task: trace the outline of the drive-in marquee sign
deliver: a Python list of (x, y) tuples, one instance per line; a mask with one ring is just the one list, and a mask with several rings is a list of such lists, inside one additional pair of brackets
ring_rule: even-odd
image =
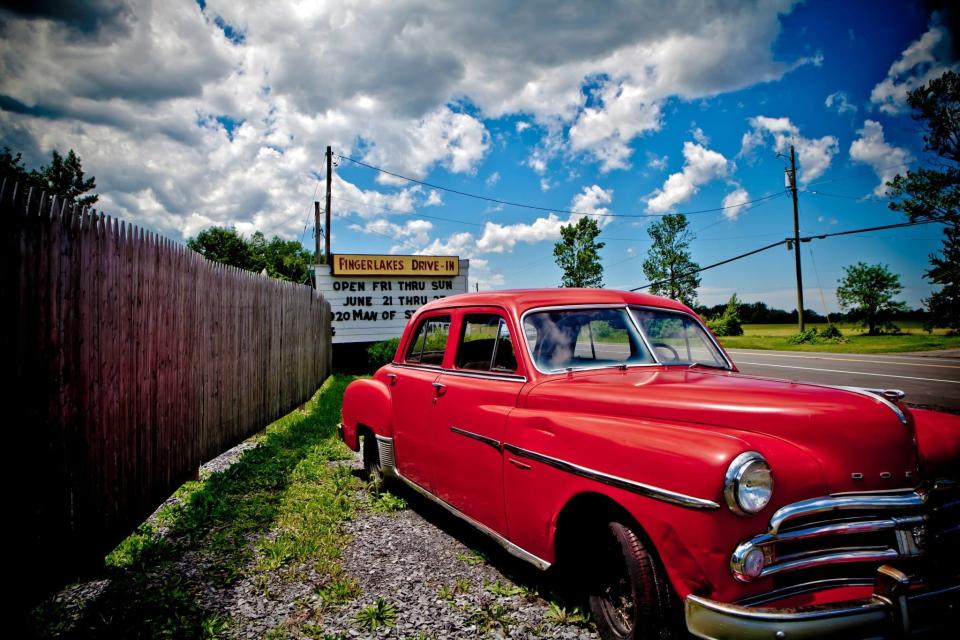
[(332, 307), (333, 343), (374, 342), (400, 336), (408, 320), (420, 306), (432, 300), (467, 291), (469, 260), (461, 260), (456, 256), (440, 256), (333, 254), (329, 265), (316, 265), (316, 287)]
[(379, 255), (338, 254), (331, 257), (332, 274), (336, 276), (368, 276), (455, 277), (459, 275), (459, 259), (455, 256), (419, 256), (407, 255), (403, 256)]

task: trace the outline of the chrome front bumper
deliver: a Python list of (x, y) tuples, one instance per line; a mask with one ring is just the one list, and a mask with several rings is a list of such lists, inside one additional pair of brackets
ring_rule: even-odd
[(697, 637), (709, 640), (737, 640), (782, 639), (795, 640), (832, 638), (850, 640), (859, 639), (940, 638), (952, 635), (946, 631), (960, 624), (960, 583), (927, 590), (911, 590), (907, 575), (887, 565), (878, 568), (873, 597), (866, 599), (805, 608), (783, 608), (749, 607), (718, 602), (693, 595), (685, 600), (685, 613), (688, 630)]

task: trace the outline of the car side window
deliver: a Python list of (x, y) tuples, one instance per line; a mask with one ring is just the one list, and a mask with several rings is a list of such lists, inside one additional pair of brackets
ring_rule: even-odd
[(450, 316), (437, 316), (423, 319), (420, 323), (406, 353), (405, 362), (410, 363), (437, 366), (442, 365), (445, 350), (450, 329)]
[(504, 319), (496, 314), (471, 314), (464, 316), (460, 341), (457, 348), (456, 367), (460, 369), (479, 371), (487, 371), (503, 373), (512, 373), (516, 371), (517, 364), (510, 337), (509, 329)]

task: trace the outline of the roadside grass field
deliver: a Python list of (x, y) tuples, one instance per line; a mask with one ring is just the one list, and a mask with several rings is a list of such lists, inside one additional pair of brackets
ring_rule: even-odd
[[(717, 338), (725, 348), (742, 349), (831, 352), (836, 353), (891, 353), (960, 348), (960, 336), (947, 334), (946, 329), (937, 329), (928, 334), (920, 321), (900, 321), (895, 323), (900, 328), (900, 333), (869, 336), (857, 325), (849, 323), (834, 323), (842, 332), (848, 342), (836, 344), (827, 342), (812, 344), (793, 344), (789, 340), (797, 331), (797, 324), (743, 324), (744, 335)], [(827, 327), (826, 323), (808, 323), (806, 327), (821, 330)]]

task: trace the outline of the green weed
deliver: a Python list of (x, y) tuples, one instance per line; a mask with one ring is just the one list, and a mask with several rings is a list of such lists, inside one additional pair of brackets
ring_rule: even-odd
[(373, 603), (362, 609), (356, 614), (355, 619), (356, 625), (361, 628), (372, 632), (377, 630), (381, 627), (392, 627), (395, 625), (397, 613), (396, 608), (382, 598), (377, 598)]

